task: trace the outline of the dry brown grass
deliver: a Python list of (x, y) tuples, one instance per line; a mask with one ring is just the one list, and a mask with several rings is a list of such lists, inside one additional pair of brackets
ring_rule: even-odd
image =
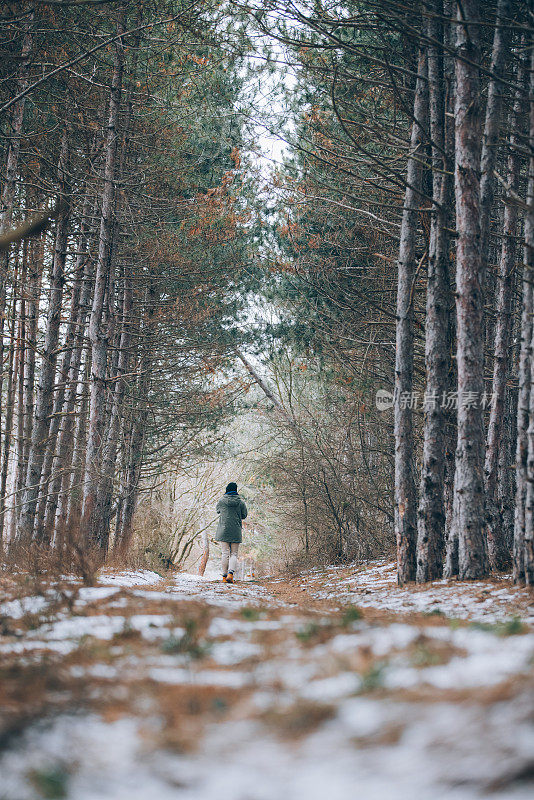
[(265, 724), (278, 735), (285, 739), (294, 741), (313, 732), (324, 722), (332, 718), (336, 712), (335, 706), (323, 703), (300, 700), (287, 707), (275, 707), (268, 710), (259, 716)]
[(79, 532), (74, 530), (67, 532), (60, 546), (52, 547), (34, 542), (27, 544), (17, 543), (10, 546), (2, 561), (2, 573), (7, 574), (24, 574), (30, 576), (35, 580), (51, 581), (60, 579), (66, 575), (74, 576), (82, 580), (85, 586), (94, 586), (98, 570), (102, 564), (103, 558), (101, 551), (97, 548), (89, 548), (81, 542)]

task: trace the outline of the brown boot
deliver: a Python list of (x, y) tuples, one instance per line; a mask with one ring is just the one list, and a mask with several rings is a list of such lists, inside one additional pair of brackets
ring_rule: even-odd
[(226, 581), (228, 583), (229, 583), (233, 584), (234, 582), (233, 572), (230, 571), (227, 576)]
[(227, 575), (223, 575), (222, 577), (222, 581), (223, 583), (227, 583)]

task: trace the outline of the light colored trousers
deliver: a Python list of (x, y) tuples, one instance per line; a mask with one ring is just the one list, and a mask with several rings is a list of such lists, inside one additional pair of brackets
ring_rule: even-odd
[(239, 543), (233, 543), (221, 542), (222, 558), (222, 571), (223, 575), (227, 575), (228, 571), (235, 572), (237, 566), (237, 562)]

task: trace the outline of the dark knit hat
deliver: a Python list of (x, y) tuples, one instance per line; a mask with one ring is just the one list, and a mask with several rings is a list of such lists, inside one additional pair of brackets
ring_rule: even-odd
[(225, 492), (225, 493), (236, 492), (237, 492), (237, 484), (234, 482), (230, 482), (227, 486)]

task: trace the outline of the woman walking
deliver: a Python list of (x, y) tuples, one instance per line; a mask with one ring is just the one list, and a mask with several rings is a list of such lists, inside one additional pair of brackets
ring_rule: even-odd
[(227, 485), (224, 496), (217, 502), (216, 511), (219, 517), (215, 539), (221, 543), (222, 555), (222, 579), (224, 583), (234, 583), (234, 572), (236, 568), (239, 545), (242, 541), (242, 520), (247, 517), (247, 508), (245, 503), (239, 496), (236, 483), (232, 482)]

